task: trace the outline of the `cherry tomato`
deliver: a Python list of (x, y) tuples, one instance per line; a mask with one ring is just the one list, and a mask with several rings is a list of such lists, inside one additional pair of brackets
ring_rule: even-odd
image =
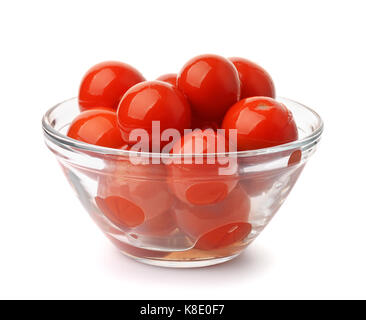
[(225, 116), (222, 124), (222, 128), (227, 129), (237, 129), (237, 150), (248, 150), (265, 148), (287, 143), (298, 139), (298, 133), (296, 124), (290, 111), (282, 104), (269, 97), (252, 97), (240, 101), (229, 109)]
[(258, 96), (265, 96), (275, 98), (275, 89), (274, 84), (269, 74), (263, 68), (256, 64), (246, 59), (235, 57), (229, 59), (235, 66), (239, 74), (240, 81), (241, 85), (241, 99), (249, 97)]
[(108, 61), (96, 65), (89, 69), (82, 80), (79, 91), (79, 106), (81, 111), (92, 109), (99, 107), (107, 107), (116, 110), (121, 99), (125, 92), (132, 86), (140, 82), (145, 81), (145, 79), (137, 70), (125, 63), (112, 61)]
[(177, 80), (177, 74), (172, 73), (170, 74), (166, 74), (161, 76), (156, 79), (157, 80), (166, 82), (171, 84), (175, 86), (176, 86)]
[[(143, 227), (141, 230), (153, 235), (155, 227), (157, 233), (167, 230), (171, 231), (172, 220), (167, 218), (167, 213), (173, 204), (174, 199), (170, 193), (165, 182), (166, 176), (166, 170), (164, 164), (140, 164), (136, 165), (131, 163), (129, 159), (113, 161), (113, 168), (108, 170), (109, 173), (99, 178), (98, 194), (95, 200), (99, 208), (102, 212), (113, 224), (122, 229), (129, 228)], [(152, 220), (164, 215), (166, 219), (161, 219), (159, 225)]]
[(151, 147), (156, 148), (159, 150), (168, 142), (157, 141), (152, 139), (152, 121), (160, 121), (160, 137), (162, 132), (166, 129), (176, 129), (182, 134), (185, 129), (190, 128), (191, 124), (191, 110), (188, 102), (182, 93), (175, 87), (167, 83), (159, 81), (147, 81), (136, 85), (129, 89), (123, 97), (121, 101), (117, 112), (118, 122), (122, 133), (122, 137), (131, 144), (135, 144), (137, 142), (130, 138), (130, 133), (135, 129), (144, 129), (148, 133)]
[(234, 65), (228, 59), (215, 55), (202, 55), (189, 60), (178, 75), (177, 83), (179, 88), (187, 97), (192, 106), (192, 110), (201, 118), (211, 120), (221, 120), (228, 108), (238, 101), (240, 97), (240, 82), (238, 73)]
[(116, 113), (105, 109), (95, 109), (82, 112), (74, 119), (69, 128), (67, 135), (71, 138), (87, 143), (110, 148), (119, 148), (126, 144), (123, 140), (120, 131), (118, 127)]
[[(186, 135), (174, 145), (171, 153), (182, 155), (182, 158), (175, 158), (182, 163), (174, 161), (168, 165), (169, 179), (169, 184), (171, 189), (180, 200), (186, 203), (196, 205), (205, 205), (217, 203), (225, 199), (228, 195), (235, 187), (237, 183), (237, 176), (235, 173), (224, 175), (220, 175), (220, 169), (227, 168), (230, 163), (219, 163), (223, 159), (217, 156), (208, 157), (207, 154), (211, 154), (217, 152), (221, 153), (229, 150), (229, 146), (224, 136), (218, 134), (212, 130), (196, 130)], [(191, 159), (191, 163), (183, 156), (191, 154), (202, 154), (201, 164), (197, 162), (200, 160), (196, 157)], [(231, 164), (236, 173), (236, 162)], [(219, 145), (223, 146), (221, 150), (216, 147)]]
[(192, 206), (181, 203), (176, 210), (176, 217), (178, 225), (182, 231), (191, 237), (193, 241), (197, 241), (195, 245), (195, 249), (207, 250), (211, 250), (228, 246), (234, 244), (235, 242), (242, 241), (248, 236), (251, 231), (251, 225), (248, 221), (250, 209), (250, 199), (243, 188), (238, 185), (223, 202), (206, 206)]

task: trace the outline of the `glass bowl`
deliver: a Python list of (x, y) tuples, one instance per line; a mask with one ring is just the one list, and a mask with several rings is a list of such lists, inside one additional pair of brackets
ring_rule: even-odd
[(323, 130), (323, 124), (318, 114), (305, 106), (291, 100), (279, 98), (292, 112), (298, 127), (299, 139), (293, 142), (274, 147), (249, 151), (216, 154), (215, 157), (226, 160), (230, 170), (220, 175), (213, 169), (206, 170), (198, 165), (182, 166), (167, 163), (167, 159), (176, 159), (181, 156), (175, 155), (144, 153), (134, 153), (130, 151), (106, 148), (88, 144), (67, 137), (66, 133), (71, 122), (80, 112), (76, 98), (61, 103), (50, 109), (44, 116), (42, 122), (46, 144), (55, 155), (72, 187), (88, 213), (104, 233), (121, 252), (130, 257), (144, 263), (168, 267), (203, 267), (228, 261), (236, 257), (258, 236), (280, 207), (293, 187), (309, 158), (315, 151)]

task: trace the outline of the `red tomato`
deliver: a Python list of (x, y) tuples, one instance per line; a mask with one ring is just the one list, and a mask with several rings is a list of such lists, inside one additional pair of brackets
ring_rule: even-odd
[(179, 228), (197, 242), (194, 248), (204, 250), (211, 250), (228, 246), (234, 244), (235, 242), (242, 241), (248, 236), (251, 231), (251, 225), (248, 221), (250, 209), (250, 199), (243, 188), (238, 185), (225, 200), (219, 203), (207, 206), (191, 206), (182, 204), (176, 208), (176, 217)]
[(170, 74), (166, 74), (161, 76), (156, 79), (157, 80), (166, 82), (171, 84), (175, 86), (176, 86), (177, 78), (177, 74), (172, 73)]
[(116, 110), (121, 99), (125, 92), (132, 86), (140, 82), (145, 81), (145, 79), (137, 70), (125, 63), (112, 61), (108, 61), (96, 65), (89, 69), (82, 80), (79, 91), (79, 106), (81, 111), (92, 109), (99, 107), (107, 107)]
[[(179, 159), (181, 163), (173, 162), (167, 166), (169, 174), (169, 184), (171, 189), (180, 200), (188, 204), (201, 205), (206, 205), (216, 203), (224, 200), (235, 187), (237, 183), (237, 178), (236, 174), (228, 175), (220, 175), (220, 168), (226, 168), (228, 164), (220, 164), (219, 157), (215, 156), (208, 158), (203, 156), (211, 153), (227, 151), (229, 150), (228, 144), (224, 136), (219, 135), (212, 130), (195, 130), (190, 134), (186, 135), (174, 145), (171, 153), (183, 155)], [(183, 157), (189, 154), (203, 154), (202, 163), (197, 163), (198, 157), (193, 158), (191, 164)], [(219, 144), (225, 147), (221, 150), (217, 148)], [(234, 170), (236, 171), (236, 164)]]
[(269, 74), (263, 68), (256, 64), (246, 59), (235, 57), (229, 59), (235, 66), (239, 74), (241, 86), (241, 99), (249, 97), (258, 96), (265, 96), (275, 98), (275, 89), (274, 84)]
[(131, 144), (135, 144), (137, 142), (130, 139), (130, 133), (135, 129), (145, 129), (149, 135), (150, 145), (159, 150), (168, 142), (152, 141), (152, 121), (160, 121), (160, 135), (166, 129), (176, 129), (182, 134), (185, 129), (190, 128), (191, 124), (191, 110), (188, 102), (182, 93), (175, 87), (160, 81), (147, 81), (136, 85), (129, 89), (123, 97), (121, 101), (117, 112), (118, 122), (122, 133), (122, 137)]
[(240, 96), (240, 82), (238, 73), (233, 64), (228, 60), (222, 57), (215, 55), (201, 55), (190, 60), (183, 68), (178, 75), (177, 83), (179, 88), (187, 97), (191, 105), (194, 112), (201, 118), (211, 120), (221, 120), (228, 108), (239, 100)]
[(246, 150), (259, 149), (284, 144), (298, 139), (298, 133), (296, 124), (290, 111), (283, 104), (278, 102), (271, 98), (265, 97), (252, 97), (240, 101), (229, 109), (225, 116), (222, 124), (222, 128), (227, 129), (237, 129), (237, 150)]
[(82, 112), (74, 119), (69, 128), (67, 135), (71, 138), (87, 143), (110, 148), (121, 148), (125, 143), (122, 138), (118, 127), (116, 113), (105, 109), (96, 109)]
[[(166, 176), (165, 165), (145, 164), (133, 165), (129, 159), (112, 162), (115, 168), (110, 171), (112, 172), (100, 177), (99, 181), (98, 194), (95, 200), (99, 208), (106, 217), (115, 225), (120, 228), (132, 228), (141, 227), (141, 233), (153, 234), (154, 232), (161, 233), (167, 229), (172, 230), (172, 219), (168, 219), (168, 213), (174, 201), (165, 182)], [(154, 220), (162, 216), (166, 219)], [(160, 221), (159, 225), (155, 221)]]

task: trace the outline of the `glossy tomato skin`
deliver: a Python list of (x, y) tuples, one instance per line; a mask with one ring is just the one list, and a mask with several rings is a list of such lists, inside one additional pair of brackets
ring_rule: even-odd
[(136, 85), (129, 89), (123, 97), (120, 103), (117, 113), (118, 122), (122, 133), (122, 137), (131, 144), (137, 143), (129, 136), (134, 129), (144, 129), (149, 134), (150, 146), (160, 151), (164, 145), (169, 142), (152, 141), (152, 121), (160, 121), (160, 134), (166, 129), (176, 129), (182, 134), (184, 130), (191, 128), (191, 111), (189, 103), (182, 93), (175, 87), (167, 83), (160, 81), (147, 81)]
[(238, 73), (234, 65), (227, 59), (220, 56), (207, 54), (196, 57), (187, 62), (178, 75), (177, 83), (179, 88), (187, 97), (192, 107), (193, 112), (200, 118), (210, 120), (221, 120), (228, 108), (239, 100), (240, 96), (240, 82)]
[(224, 201), (216, 204), (204, 206), (192, 206), (181, 203), (176, 209), (176, 215), (177, 223), (181, 230), (187, 234), (196, 243), (194, 248), (204, 250), (212, 250), (228, 246), (245, 239), (250, 233), (252, 228), (249, 222), (250, 204), (250, 199), (244, 189), (239, 184)]
[(157, 78), (156, 80), (163, 81), (171, 84), (175, 86), (177, 85), (177, 74), (173, 73), (169, 73), (171, 74), (165, 74)]
[(122, 138), (117, 122), (116, 112), (106, 109), (95, 109), (82, 112), (74, 119), (69, 128), (67, 135), (71, 138), (87, 143), (110, 148), (120, 148), (126, 144)]
[(222, 129), (237, 129), (237, 147), (239, 151), (259, 149), (284, 144), (298, 139), (298, 134), (297, 127), (291, 112), (286, 107), (284, 104), (280, 103), (269, 97), (252, 97), (240, 101), (230, 108), (226, 114), (222, 123)]
[[(228, 167), (228, 163), (220, 163), (219, 156), (214, 156), (210, 158), (205, 157), (205, 155), (217, 152), (221, 153), (229, 150), (228, 144), (224, 136), (216, 133), (213, 129), (209, 130), (196, 130), (191, 133), (186, 135), (174, 145), (171, 153), (183, 156), (180, 158), (176, 158), (180, 163), (174, 161), (167, 166), (168, 170), (168, 181), (171, 189), (178, 199), (185, 203), (198, 206), (217, 203), (225, 199), (236, 186), (238, 179), (236, 172), (236, 161), (232, 165), (233, 174), (224, 175), (220, 174), (220, 169)], [(190, 163), (183, 157), (190, 154), (203, 154), (200, 164), (197, 157), (193, 157)], [(216, 148), (219, 143), (223, 149)]]
[(131, 66), (122, 62), (110, 61), (97, 64), (87, 71), (82, 80), (79, 90), (79, 106), (81, 111), (92, 109), (99, 107), (106, 107), (116, 110), (121, 99), (125, 92), (132, 86), (145, 80), (141, 73)]
[(240, 81), (241, 85), (241, 95), (240, 99), (257, 96), (264, 96), (268, 97), (275, 98), (275, 87), (272, 79), (268, 72), (258, 65), (246, 59), (237, 57), (229, 58), (229, 59), (235, 66), (239, 74)]

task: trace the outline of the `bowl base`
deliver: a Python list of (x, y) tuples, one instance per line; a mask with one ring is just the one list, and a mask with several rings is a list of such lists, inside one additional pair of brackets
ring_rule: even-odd
[(120, 250), (121, 253), (132, 259), (141, 263), (158, 267), (171, 268), (198, 268), (207, 267), (227, 262), (237, 257), (242, 253), (238, 253), (231, 256), (217, 258), (205, 259), (179, 260), (160, 259), (148, 258), (144, 258), (133, 256), (124, 252)]
[(248, 240), (245, 242), (239, 241), (229, 246), (210, 250), (204, 250), (193, 248), (187, 250), (177, 251), (162, 251), (152, 250), (135, 247), (118, 239), (111, 235), (106, 233), (107, 236), (122, 254), (136, 261), (146, 264), (160, 267), (175, 268), (198, 268), (216, 265), (229, 261), (239, 256), (252, 241), (253, 239)]

